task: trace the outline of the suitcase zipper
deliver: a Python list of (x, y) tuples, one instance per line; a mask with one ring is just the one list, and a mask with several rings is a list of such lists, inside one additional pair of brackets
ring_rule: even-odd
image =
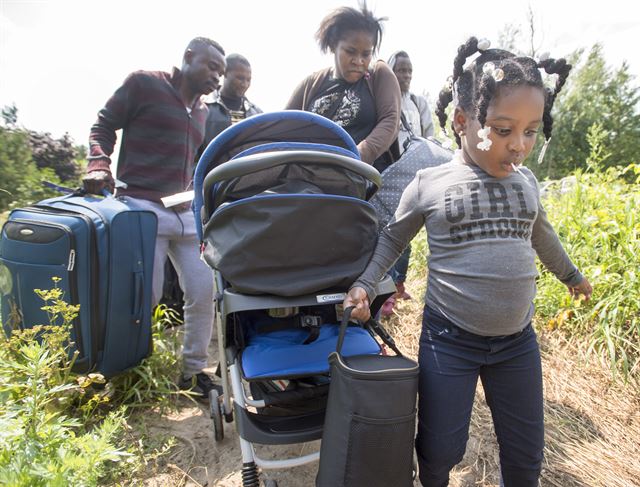
[[(91, 292), (91, 299), (93, 303), (89, 303), (90, 328), (95, 339), (90, 340), (93, 363), (89, 364), (89, 367), (93, 367), (97, 361), (98, 355), (98, 351), (102, 351), (103, 345), (102, 330), (97, 315), (97, 311), (99, 307), (98, 293), (99, 271), (97, 252), (97, 241), (94, 224), (91, 218), (85, 214), (68, 210), (59, 209), (54, 206), (42, 205), (34, 205), (24, 209), (40, 214), (47, 214), (52, 212), (60, 215), (64, 215), (84, 220), (89, 229), (91, 254), (90, 258)], [(75, 257), (74, 259), (74, 269), (75, 267)]]
[[(106, 333), (106, 324), (109, 318), (105, 312), (105, 320), (98, 319), (99, 301), (100, 273), (100, 268), (98, 258), (97, 237), (94, 223), (91, 217), (81, 212), (77, 212), (67, 209), (61, 209), (54, 206), (44, 205), (40, 206), (36, 205), (38, 207), (59, 212), (82, 217), (88, 224), (91, 236), (91, 264), (93, 271), (91, 274), (92, 300), (95, 304), (91, 309), (91, 328), (97, 339), (93, 341), (94, 347), (94, 355), (96, 362), (98, 359), (97, 352), (104, 352), (104, 344)], [(106, 241), (110, 243), (109, 226), (105, 218), (100, 212), (88, 205), (78, 204), (68, 200), (62, 200), (58, 202), (71, 206), (75, 206), (90, 211), (94, 214), (102, 221), (106, 236)], [(107, 252), (107, 258), (106, 269), (110, 269), (111, 261), (109, 254)], [(105, 305), (107, 309), (111, 297), (107, 294), (105, 298)], [(109, 293), (109, 284), (105, 292)], [(107, 270), (107, 280), (109, 279)]]
[[(34, 225), (47, 226), (57, 228), (63, 231), (68, 235), (70, 248), (69, 253), (67, 268), (69, 274), (70, 304), (75, 305), (79, 304), (77, 285), (77, 278), (75, 270), (75, 257), (76, 253), (75, 248), (76, 246), (75, 237), (71, 229), (66, 225), (49, 222), (36, 222), (22, 218), (17, 218), (10, 220), (12, 221), (29, 225)], [(76, 347), (82, 358), (86, 357), (82, 339), (82, 332), (80, 324), (80, 318), (78, 315), (72, 322), (76, 338)], [(33, 208), (26, 208), (30, 211), (33, 211)]]

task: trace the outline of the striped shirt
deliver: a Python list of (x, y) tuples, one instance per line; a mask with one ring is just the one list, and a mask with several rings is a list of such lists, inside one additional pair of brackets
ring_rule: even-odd
[(176, 67), (171, 74), (157, 71), (136, 71), (128, 76), (121, 87), (115, 92), (98, 115), (98, 119), (91, 129), (89, 143), (90, 149), (88, 171), (105, 170), (110, 171), (111, 156), (116, 140), (116, 131), (123, 128), (123, 132), (117, 167), (117, 178), (128, 186), (118, 191), (118, 195), (126, 195), (158, 202), (161, 197), (184, 191), (191, 185), (195, 163), (195, 155), (204, 138), (204, 128), (208, 110), (205, 104), (198, 98), (192, 107), (186, 107), (178, 90), (181, 74)]

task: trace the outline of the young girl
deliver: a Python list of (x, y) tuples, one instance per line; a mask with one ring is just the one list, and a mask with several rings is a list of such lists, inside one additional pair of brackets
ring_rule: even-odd
[[(389, 268), (422, 226), (426, 227), (429, 247), (428, 284), (420, 345), (419, 427), (416, 441), (420, 480), (424, 486), (448, 486), (449, 472), (464, 456), (477, 380), (480, 376), (492, 415), (499, 445), (502, 480), (507, 487), (537, 486), (543, 454), (544, 436), (541, 362), (536, 335), (531, 325), (536, 276), (535, 255), (574, 295), (583, 294), (588, 300), (593, 288), (572, 263), (545, 215), (535, 175), (521, 165), (531, 151), (541, 127), (548, 142), (552, 127), (551, 108), (571, 68), (563, 59), (539, 61), (488, 47), (488, 42), (471, 38), (457, 52), (451, 84), (441, 92), (436, 113), (444, 129), (446, 122), (445, 108), (452, 99), (454, 106), (452, 126), (460, 149), (448, 164), (420, 171), (404, 193), (394, 218), (382, 233), (370, 263), (348, 293), (343, 306), (354, 306), (353, 319), (367, 320), (370, 302), (374, 297), (373, 285)], [(559, 75), (554, 90), (544, 88), (540, 70)], [(480, 55), (464, 70), (466, 59), (479, 51)]]

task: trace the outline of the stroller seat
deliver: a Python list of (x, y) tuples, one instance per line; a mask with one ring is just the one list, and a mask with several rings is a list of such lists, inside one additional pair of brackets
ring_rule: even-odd
[[(329, 372), (329, 364), (327, 358), (331, 352), (335, 351), (339, 332), (339, 324), (322, 325), (317, 339), (310, 343), (304, 344), (310, 333), (304, 329), (291, 329), (275, 331), (267, 333), (257, 333), (249, 337), (247, 346), (242, 352), (240, 361), (244, 378), (248, 380), (277, 378), (278, 377), (299, 377), (313, 375), (325, 374)], [(370, 333), (360, 327), (349, 327), (346, 334), (342, 354), (348, 356), (363, 354), (380, 354), (380, 346)]]

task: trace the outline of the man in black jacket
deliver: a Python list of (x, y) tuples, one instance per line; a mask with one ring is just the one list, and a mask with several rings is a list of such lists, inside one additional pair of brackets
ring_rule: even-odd
[(206, 123), (204, 147), (214, 138), (225, 129), (233, 124), (250, 116), (261, 113), (263, 111), (248, 100), (245, 95), (251, 84), (252, 71), (249, 61), (243, 56), (239, 54), (229, 54), (226, 58), (226, 69), (222, 87), (219, 92), (213, 94), (212, 99), (207, 102), (209, 109), (209, 115)]

